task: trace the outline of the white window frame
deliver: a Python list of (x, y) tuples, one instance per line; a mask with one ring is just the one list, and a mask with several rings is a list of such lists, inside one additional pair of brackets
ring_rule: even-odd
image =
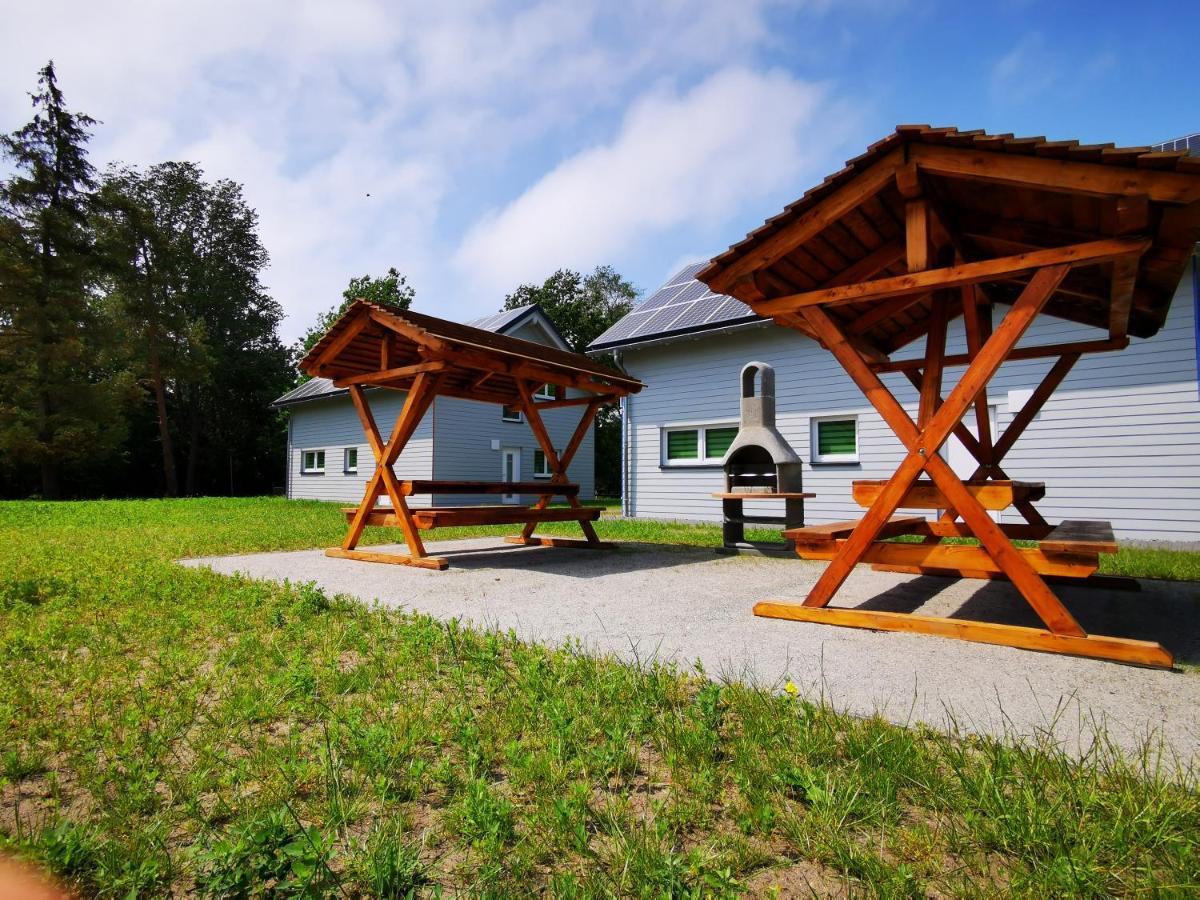
[[(810, 418), (810, 455), (812, 464), (846, 464), (859, 462), (860, 435), (859, 416), (855, 414), (835, 414)], [(821, 422), (844, 422), (849, 421), (854, 423), (855, 452), (851, 454), (819, 454), (819, 438), (818, 431)]]
[[(706, 457), (706, 431), (710, 429), (739, 428), (737, 420), (709, 421), (694, 423), (677, 423), (660, 426), (660, 467), (720, 467), (724, 457)], [(696, 431), (698, 457), (690, 459), (679, 459), (673, 460), (668, 458), (668, 433), (679, 431)]]
[[(357, 474), (358, 470), (358, 446), (344, 448), (343, 453), (343, 470), (344, 474)], [(350, 454), (354, 453), (354, 461), (352, 466), (350, 462)]]
[(524, 421), (523, 414), (519, 408), (515, 410), (515, 418), (509, 417), (508, 412), (509, 407), (502, 405), (501, 408), (501, 422), (520, 424)]
[[(548, 479), (552, 477), (553, 473), (549, 466), (549, 458), (541, 448), (534, 448), (532, 457), (533, 461), (533, 477), (536, 479)], [(539, 471), (537, 467), (539, 454), (545, 467), (544, 471)], [(556, 447), (556, 454), (560, 452)]]
[[(313, 448), (301, 450), (301, 474), (310, 475), (324, 475), (326, 470), (325, 467), (325, 455), (326, 451), (324, 449)], [(308, 458), (312, 453), (313, 463), (312, 467), (308, 465)]]
[(541, 385), (533, 395), (535, 400), (552, 400), (557, 399), (557, 393), (556, 386), (548, 383)]

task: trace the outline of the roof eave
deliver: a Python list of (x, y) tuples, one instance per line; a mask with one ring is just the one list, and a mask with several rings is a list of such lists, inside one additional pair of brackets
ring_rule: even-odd
[(598, 355), (628, 348), (667, 344), (725, 332), (772, 324), (771, 320), (756, 316), (732, 320), (726, 320), (714, 325), (706, 325), (670, 333), (636, 338), (604, 344), (595, 344), (588, 347), (586, 351), (587, 355)]

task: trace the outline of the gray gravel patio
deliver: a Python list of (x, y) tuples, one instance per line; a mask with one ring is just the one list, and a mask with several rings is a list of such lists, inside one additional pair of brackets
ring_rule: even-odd
[[(802, 599), (825, 564), (751, 556), (727, 557), (702, 549), (632, 544), (611, 552), (512, 546), (485, 538), (437, 543), (435, 553), (449, 557), (452, 567), (442, 572), (329, 558), (320, 549), (187, 560), (184, 564), (263, 579), (313, 581), (326, 590), (446, 619), (459, 617), (485, 627), (512, 629), (525, 640), (558, 643), (575, 637), (591, 652), (612, 652), (628, 660), (701, 663), (710, 676), (779, 687), (790, 677), (806, 694), (858, 715), (880, 714), (893, 721), (945, 727), (952, 718), (964, 731), (1025, 737), (1050, 731), (1070, 753), (1086, 750), (1099, 724), (1121, 748), (1134, 752), (1149, 738), (1185, 764), (1196, 762), (1200, 746), (1200, 584), (1144, 581), (1140, 593), (1057, 587), (1066, 605), (1089, 632), (1161, 641), (1184, 670), (1162, 671), (919, 635), (876, 632), (754, 617), (749, 610), (757, 599)], [(834, 604), (1038, 625), (1025, 603), (1008, 584), (880, 573), (859, 566)]]

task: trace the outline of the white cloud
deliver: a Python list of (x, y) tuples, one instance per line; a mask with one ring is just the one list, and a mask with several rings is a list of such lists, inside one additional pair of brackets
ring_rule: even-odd
[(1071, 59), (1065, 51), (1050, 44), (1041, 32), (1032, 32), (1025, 35), (1005, 54), (995, 61), (990, 70), (989, 88), (993, 101), (1006, 105), (1020, 105), (1035, 101), (1044, 102), (1050, 94), (1060, 101), (1078, 96), (1090, 89), (1116, 65), (1117, 57), (1109, 50), (1095, 49), (1089, 59), (1082, 62)]
[(746, 203), (794, 185), (798, 189), (813, 180), (815, 163), (823, 161), (837, 135), (818, 117), (827, 109), (826, 89), (777, 70), (763, 74), (738, 67), (720, 70), (685, 94), (658, 87), (631, 105), (612, 143), (587, 149), (560, 164), (502, 210), (484, 217), (468, 232), (454, 257), (481, 289), (501, 290), (526, 280), (540, 279), (558, 266), (590, 267), (666, 230), (690, 222), (705, 226), (722, 221)]
[[(756, 56), (775, 39), (767, 22), (773, 0), (684, 2), (677, 0), (547, 2), (430, 4), (414, 0), (206, 0), (80, 0), (8, 10), (0, 41), (0, 130), (25, 122), (36, 70), (54, 57), (69, 104), (102, 120), (91, 149), (98, 166), (117, 159), (143, 165), (167, 159), (192, 159), (213, 176), (238, 180), (260, 215), (262, 236), (273, 260), (265, 281), (289, 315), (284, 337), (299, 335), (316, 312), (333, 304), (350, 276), (397, 265), (408, 274), (423, 308), (460, 318), (487, 310), (515, 283), (507, 275), (532, 267), (529, 245), (564, 250), (566, 261), (585, 255), (589, 244), (571, 207), (587, 210), (599, 249), (628, 246), (627, 229), (642, 238), (693, 215), (718, 220), (744, 195), (757, 196), (782, 183), (805, 184), (798, 172), (809, 152), (799, 128), (820, 101), (821, 90), (779, 73), (755, 73)], [(517, 193), (510, 181), (533, 177), (525, 167), (549, 151), (573, 157), (492, 220), (491, 238), (478, 226), (464, 243), (461, 232), (487, 208)], [(461, 244), (460, 255), (503, 258), (502, 245), (516, 247), (522, 266), (498, 265), (487, 293), (473, 292), (452, 259)], [(624, 114), (624, 125), (610, 147), (579, 150)], [(534, 224), (524, 240), (515, 229), (534, 206), (561, 229)], [(596, 214), (594, 193), (579, 185), (600, 178), (612, 186)], [(686, 95), (645, 85), (704, 82)], [(552, 211), (557, 196), (569, 207)]]

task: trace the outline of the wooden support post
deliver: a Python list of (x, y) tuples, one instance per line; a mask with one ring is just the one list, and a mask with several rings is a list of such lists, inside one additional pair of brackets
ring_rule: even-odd
[(352, 384), (348, 389), (376, 462), (375, 472), (369, 480), (363, 498), (350, 524), (341, 548), (327, 550), (327, 555), (374, 561), (387, 554), (367, 553), (355, 549), (378, 498), (383, 492), (387, 493), (410, 552), (408, 557), (396, 556), (386, 561), (399, 564), (445, 569), (448, 563), (443, 559), (428, 557), (392, 467), (436, 396), (436, 376), (421, 371), (415, 377), (387, 444), (383, 442), (361, 386)]
[[(587, 404), (569, 442), (561, 455), (556, 450), (546, 428), (529, 382), (523, 379), (517, 379), (517, 385), (521, 398), (521, 405), (531, 429), (545, 456), (552, 474), (550, 481), (553, 485), (567, 481), (567, 470), (592, 425), (597, 412), (610, 399), (603, 395), (593, 397)], [(525, 524), (519, 537), (508, 538), (509, 542), (520, 543), (539, 543), (545, 546), (568, 546), (562, 539), (536, 538), (532, 536), (537, 524), (536, 520), (531, 520)], [(580, 545), (593, 548), (613, 548), (614, 544), (601, 542), (591, 522), (580, 518), (578, 522), (586, 540)], [(545, 509), (554, 494), (542, 494), (532, 509), (537, 510)], [(583, 507), (578, 497), (572, 494), (565, 499), (574, 509)]]
[[(962, 288), (962, 303), (964, 319), (964, 326), (968, 355), (972, 357), (978, 354), (991, 333), (991, 304), (981, 309), (979, 302), (980, 296), (978, 285), (969, 285)], [(986, 385), (980, 392), (975, 402), (977, 429), (977, 439), (984, 458), (979, 460), (982, 464), (991, 465), (993, 441)]]
[(851, 609), (812, 609), (792, 603), (761, 601), (754, 608), (754, 615), (867, 629), (919, 633), (1061, 654), (1112, 660), (1153, 668), (1172, 668), (1173, 656), (1157, 643), (1123, 638), (1094, 635), (1062, 635), (1036, 628), (900, 613)]
[(803, 604), (811, 609), (824, 607), (864, 555), (921, 471), (926, 470), (995, 562), (1011, 579), (1049, 628), (1057, 634), (1084, 635), (1083, 630), (944, 461), (936, 453), (1036, 317), (1067, 273), (1067, 265), (1056, 265), (1038, 271), (923, 430), (916, 425), (859, 353), (847, 342), (841, 330), (823, 309), (814, 306), (802, 312), (808, 323), (835, 356), (910, 452), (822, 575)]
[(905, 208), (906, 247), (907, 268), (909, 272), (919, 272), (928, 268), (929, 260), (929, 228), (927, 204), (923, 197), (907, 201)]
[(919, 410), (917, 424), (919, 428), (924, 428), (940, 404), (941, 398), (941, 390), (948, 324), (948, 303), (944, 292), (939, 291), (933, 297), (931, 314), (926, 342), (926, 356), (920, 390)]

